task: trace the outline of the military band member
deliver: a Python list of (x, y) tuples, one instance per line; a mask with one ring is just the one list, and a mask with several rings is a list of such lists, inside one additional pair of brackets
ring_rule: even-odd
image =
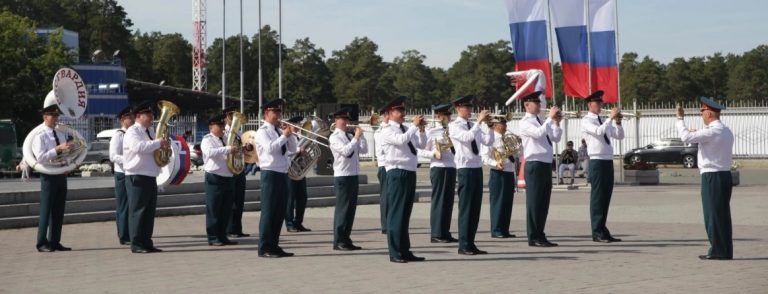
[(377, 169), (377, 177), (379, 181), (380, 189), (380, 211), (381, 233), (386, 235), (387, 222), (386, 177), (386, 150), (384, 150), (381, 137), (382, 130), (389, 125), (389, 117), (384, 107), (377, 110), (382, 119), (379, 128), (379, 130), (374, 133), (374, 140), (378, 171)]
[(297, 140), (291, 127), (279, 128), (284, 99), (276, 99), (261, 106), (264, 112), (264, 123), (257, 132), (254, 140), (261, 168), (261, 211), (259, 227), (259, 256), (275, 258), (291, 256), (295, 254), (286, 252), (279, 246), (280, 233), (285, 215), (287, 203), (286, 199), (288, 180), (287, 174), (290, 163), (288, 152), (297, 152)]
[(398, 97), (384, 107), (388, 113), (390, 122), (388, 126), (382, 129), (381, 136), (383, 148), (388, 152), (386, 157), (387, 183), (387, 236), (390, 261), (396, 263), (402, 263), (425, 260), (425, 258), (416, 256), (410, 251), (409, 222), (415, 195), (416, 182), (417, 152), (416, 148), (423, 148), (418, 126), (423, 123), (423, 116), (416, 116), (413, 120), (413, 124), (409, 127), (404, 126), (405, 114), (405, 97)]
[[(303, 221), (308, 197), (306, 177), (303, 177), (299, 180), (289, 179), (288, 189), (287, 210), (285, 220), (286, 228), (288, 232), (309, 232), (311, 230), (303, 226)], [(300, 123), (304, 118), (300, 116), (296, 116), (288, 120), (289, 123), (296, 125)], [(292, 152), (286, 152), (289, 157), (296, 155)]]
[[(229, 237), (247, 237), (251, 235), (243, 232), (242, 217), (244, 209), (246, 182), (246, 172), (245, 170), (239, 174), (233, 176), (233, 196), (231, 216), (228, 221), (227, 233)], [(232, 106), (222, 110), (223, 115), (224, 114), (226, 126), (223, 132), (224, 136), (224, 141), (227, 142), (232, 122), (232, 112), (239, 111), (239, 107)], [(253, 150), (252, 144), (246, 144), (243, 148), (244, 150), (249, 151)], [(239, 130), (236, 134), (239, 138), (242, 134)]]
[[(67, 174), (52, 175), (40, 173), (40, 182), (41, 186), (38, 230), (36, 247), (39, 252), (69, 251), (72, 249), (64, 246), (60, 243), (67, 193)], [(66, 134), (55, 131), (60, 111), (56, 104), (43, 108), (41, 111), (43, 118), (44, 131), (38, 133), (33, 145), (33, 154), (38, 162), (47, 162), (54, 159), (59, 155), (70, 150), (74, 145), (67, 140)]]
[(599, 90), (585, 98), (589, 112), (581, 119), (581, 128), (587, 143), (587, 149), (589, 160), (588, 176), (591, 184), (590, 203), (590, 216), (593, 241), (607, 243), (618, 242), (622, 239), (614, 238), (606, 226), (607, 217), (614, 184), (613, 152), (610, 137), (621, 141), (624, 137), (624, 131), (621, 122), (620, 112), (618, 108), (613, 108), (609, 118), (603, 119), (599, 116), (602, 106), (603, 91)]
[(557, 243), (548, 242), (544, 230), (549, 209), (552, 187), (553, 142), (559, 142), (563, 131), (559, 126), (559, 109), (553, 106), (550, 110), (549, 117), (544, 121), (539, 117), (541, 100), (540, 99), (541, 91), (537, 91), (523, 98), (526, 113), (519, 123), (520, 135), (522, 139), (524, 155), (526, 161), (524, 174), (526, 185), (527, 234), (529, 246), (544, 247), (557, 246)]
[(334, 218), (334, 240), (333, 249), (344, 251), (358, 250), (362, 248), (354, 244), (350, 237), (354, 221), (359, 191), (359, 154), (368, 152), (367, 142), (363, 134), (363, 130), (358, 127), (354, 128), (354, 135), (347, 132), (350, 112), (350, 108), (343, 108), (333, 114), (336, 128), (329, 137), (329, 143), (334, 159), (333, 167), (334, 171), (334, 186), (336, 194), (336, 200)]
[(169, 147), (169, 142), (160, 138), (156, 138), (152, 126), (154, 117), (152, 103), (148, 101), (141, 104), (135, 108), (136, 118), (136, 123), (127, 130), (123, 142), (123, 166), (126, 176), (126, 183), (129, 202), (129, 229), (131, 240), (131, 252), (136, 253), (150, 253), (163, 251), (154, 246), (152, 238), (157, 200), (157, 185), (156, 178), (160, 172), (160, 168), (155, 162), (153, 152), (162, 147)]
[(490, 167), (490, 178), (488, 183), (489, 189), (489, 196), (491, 219), (491, 238), (513, 238), (517, 236), (510, 233), (510, 226), (514, 195), (516, 185), (515, 168), (515, 155), (511, 155), (503, 158), (501, 162), (497, 161), (494, 150), (504, 150), (504, 143), (502, 139), (507, 130), (507, 120), (503, 117), (499, 117), (492, 120), (495, 140), (492, 146), (481, 146), (481, 157), (484, 164)]
[[(480, 123), (469, 122), (473, 108), (473, 96), (464, 96), (451, 101), (457, 111), (458, 116), (450, 125), (449, 133), (455, 148), (455, 161), (457, 169), (459, 202), (459, 240), (458, 253), (464, 255), (488, 254), (487, 252), (477, 248), (474, 241), (479, 223), (483, 190), (483, 183), (482, 161), (480, 155), (480, 145), (492, 145), (495, 138), (493, 132), (486, 128), (482, 128)], [(477, 117), (478, 122), (485, 120), (488, 115), (488, 111), (481, 111)]]
[(701, 115), (705, 125), (705, 129), (694, 131), (688, 129), (684, 120), (684, 110), (679, 104), (676, 110), (678, 119), (676, 126), (682, 141), (686, 143), (698, 143), (698, 156), (697, 161), (701, 176), (701, 190), (705, 227), (711, 247), (706, 255), (700, 255), (699, 258), (703, 260), (729, 260), (733, 258), (732, 224), (731, 219), (730, 202), (733, 184), (731, 171), (734, 137), (732, 131), (720, 121), (720, 114), (726, 107), (709, 98), (701, 97)]
[(124, 159), (123, 156), (123, 143), (124, 135), (128, 128), (134, 124), (134, 115), (130, 106), (127, 106), (116, 115), (121, 125), (121, 129), (117, 130), (110, 141), (109, 153), (110, 159), (113, 163), (114, 168), (116, 211), (116, 222), (118, 239), (121, 245), (129, 245), (130, 241), (128, 213), (128, 198), (126, 186), (126, 178), (123, 166)]
[(229, 240), (227, 236), (227, 228), (231, 216), (235, 191), (235, 180), (227, 165), (227, 155), (238, 151), (239, 146), (227, 146), (224, 132), (225, 122), (224, 114), (211, 117), (208, 122), (210, 134), (205, 135), (201, 143), (201, 150), (203, 155), (205, 175), (206, 213), (206, 232), (208, 244), (214, 246), (234, 245), (238, 243)]
[[(445, 141), (444, 135), (447, 130), (447, 126), (436, 125), (438, 126), (426, 130), (427, 140), (424, 149), (418, 149), (419, 156), (430, 159), (430, 178), (432, 186), (430, 222), (431, 232), (430, 243), (446, 243), (457, 242), (458, 240), (451, 236), (450, 230), (451, 220), (454, 203), (456, 180), (456, 166), (454, 160), (455, 148), (451, 146), (450, 150), (444, 150), (436, 153), (436, 143)], [(451, 110), (451, 104), (440, 104), (431, 107), (439, 121), (450, 121)]]

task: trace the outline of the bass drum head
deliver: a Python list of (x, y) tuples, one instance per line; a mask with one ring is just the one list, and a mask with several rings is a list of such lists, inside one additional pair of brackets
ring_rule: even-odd
[(179, 165), (179, 171), (174, 178), (171, 183), (173, 185), (180, 185), (189, 173), (191, 162), (191, 155), (188, 143), (182, 136), (178, 135), (173, 142), (179, 146), (180, 150), (178, 159)]
[[(258, 163), (258, 156), (254, 145), (254, 150), (251, 152), (244, 152), (244, 162), (250, 164)], [(243, 144), (253, 144), (254, 140), (256, 136), (256, 131), (250, 130), (252, 131), (247, 131), (243, 133), (241, 137)]]
[(156, 179), (158, 187), (168, 186), (176, 176), (179, 171), (180, 166), (179, 161), (180, 148), (176, 141), (172, 140), (170, 146), (171, 146), (172, 154), (169, 159), (169, 163), (165, 166), (161, 168), (160, 173)]

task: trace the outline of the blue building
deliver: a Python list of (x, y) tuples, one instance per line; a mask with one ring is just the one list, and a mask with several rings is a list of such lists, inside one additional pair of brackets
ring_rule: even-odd
[(80, 74), (87, 86), (88, 90), (88, 105), (86, 111), (86, 115), (115, 115), (123, 108), (129, 104), (126, 70), (122, 65), (102, 64), (78, 64), (70, 66)]

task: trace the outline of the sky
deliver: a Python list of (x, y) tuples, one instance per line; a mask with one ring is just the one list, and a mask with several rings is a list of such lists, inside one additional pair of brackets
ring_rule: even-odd
[[(366, 36), (379, 45), (379, 53), (387, 61), (391, 61), (405, 50), (416, 49), (427, 57), (425, 63), (430, 66), (448, 68), (459, 59), (461, 52), (471, 45), (510, 39), (505, 0), (284, 0), (283, 5), (283, 43), (292, 46), (297, 39), (309, 37), (312, 42), (324, 49), (328, 58), (334, 50), (341, 50), (356, 37)], [(619, 48), (620, 53), (632, 51), (642, 56), (647, 55), (665, 64), (677, 57), (707, 56), (717, 52), (741, 54), (762, 44), (768, 44), (768, 0), (618, 0)], [(144, 32), (180, 33), (189, 41), (192, 37), (192, 0), (118, 0), (134, 24), (132, 29)], [(237, 35), (240, 30), (240, 0), (235, 0), (207, 0), (207, 27), (208, 45), (222, 36), (224, 1), (226, 5), (226, 36)], [(258, 0), (243, 0), (243, 34), (250, 37), (258, 31)], [(278, 26), (278, 0), (262, 0), (263, 25), (270, 24), (276, 31)]]

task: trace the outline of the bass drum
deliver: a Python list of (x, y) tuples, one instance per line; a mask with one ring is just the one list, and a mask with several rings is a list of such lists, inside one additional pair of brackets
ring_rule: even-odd
[(180, 185), (189, 173), (190, 163), (190, 152), (186, 141), (180, 136), (176, 136), (171, 142), (171, 148), (172, 154), (170, 157), (169, 162), (166, 166), (162, 167), (160, 173), (156, 179), (158, 187), (163, 187), (171, 185)]

